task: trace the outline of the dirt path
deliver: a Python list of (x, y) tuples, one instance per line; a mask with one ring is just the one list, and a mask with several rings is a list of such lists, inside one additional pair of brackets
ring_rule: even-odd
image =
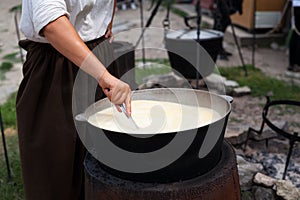
[[(3, 62), (11, 62), (2, 58), (5, 56), (12, 53), (19, 53), (18, 42), (14, 18), (14, 13), (9, 12), (10, 8), (21, 4), (21, 0), (13, 0), (9, 1), (0, 1), (0, 64)], [(9, 95), (17, 90), (22, 77), (21, 70), (22, 66), (21, 62), (14, 62), (13, 67), (10, 71), (5, 74), (6, 78), (5, 80), (0, 81), (0, 104), (4, 103)]]

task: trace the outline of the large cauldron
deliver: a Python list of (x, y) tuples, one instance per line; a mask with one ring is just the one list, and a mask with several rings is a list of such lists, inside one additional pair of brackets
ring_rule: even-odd
[(196, 79), (198, 74), (199, 78), (208, 76), (213, 72), (218, 53), (222, 47), (222, 43), (223, 33), (219, 31), (214, 30), (206, 29), (200, 31), (200, 39), (201, 40), (197, 41), (197, 30), (189, 30), (184, 29), (176, 31), (171, 31), (167, 34), (165, 38), (166, 44), (166, 49), (168, 50), (168, 54), (172, 69), (178, 74), (183, 76), (188, 79)]
[[(184, 105), (189, 105), (205, 107), (213, 109), (221, 115), (210, 124), (200, 127), (195, 127), (189, 130), (151, 135), (128, 134), (119, 132), (114, 132), (107, 130), (103, 130), (92, 125), (86, 119), (97, 112), (111, 106), (110, 102), (107, 98), (99, 101), (93, 104), (86, 109), (84, 113), (76, 116), (75, 122), (82, 140), (85, 145), (91, 154), (100, 161), (104, 169), (113, 174), (122, 178), (144, 182), (170, 182), (189, 179), (205, 173), (211, 169), (218, 163), (221, 153), (221, 149), (227, 122), (231, 108), (228, 98), (214, 94), (205, 91), (189, 89), (174, 89), (160, 88), (156, 89), (141, 90), (133, 92), (132, 100), (150, 100), (180, 103)], [(111, 143), (115, 148), (110, 148), (107, 142)], [(130, 152), (129, 155), (125, 153), (123, 157), (123, 152)], [(183, 113), (183, 115), (188, 115), (188, 113)], [(131, 158), (135, 156), (139, 159)]]

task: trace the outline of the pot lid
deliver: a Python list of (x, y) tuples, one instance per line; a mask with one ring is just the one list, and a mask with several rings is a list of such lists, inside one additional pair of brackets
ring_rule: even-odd
[[(181, 30), (169, 32), (166, 36), (166, 37), (171, 39), (175, 39), (192, 40), (190, 39), (196, 40), (197, 38), (197, 30), (189, 30), (183, 29)], [(200, 40), (216, 39), (217, 38), (223, 37), (224, 34), (222, 32), (210, 29), (203, 29), (205, 30), (200, 30)]]

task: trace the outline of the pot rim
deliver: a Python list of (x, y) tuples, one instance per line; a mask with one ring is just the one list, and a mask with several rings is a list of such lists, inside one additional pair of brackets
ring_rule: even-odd
[[(178, 133), (203, 127), (208, 126), (219, 121), (223, 119), (230, 114), (231, 110), (231, 104), (233, 100), (234, 99), (230, 96), (226, 95), (221, 95), (203, 90), (192, 89), (188, 88), (152, 88), (148, 89), (138, 90), (132, 91), (132, 96), (148, 92), (161, 93), (163, 93), (163, 91), (174, 90), (182, 92), (186, 91), (190, 92), (193, 91), (202, 93), (208, 95), (212, 96), (221, 100), (225, 103), (226, 103), (227, 108), (225, 113), (221, 114), (217, 111), (220, 115), (220, 117), (219, 117), (207, 124), (205, 124), (201, 126), (195, 126), (197, 127), (187, 129), (179, 130), (175, 132), (167, 132), (155, 133), (154, 135)], [(88, 118), (92, 115), (100, 111), (100, 110), (95, 110), (95, 108), (100, 107), (97, 105), (105, 104), (109, 105), (106, 107), (103, 107), (101, 110), (105, 109), (112, 105), (112, 104), (107, 97), (105, 98), (97, 101), (86, 108), (84, 112), (76, 115), (74, 117), (76, 121), (84, 121), (97, 128), (114, 133), (126, 134), (133, 135), (148, 135), (146, 134), (134, 133), (130, 133), (114, 131), (99, 127), (94, 125), (88, 121)], [(134, 98), (132, 98), (132, 101), (134, 101)], [(137, 99), (135, 100), (139, 100), (141, 99)]]

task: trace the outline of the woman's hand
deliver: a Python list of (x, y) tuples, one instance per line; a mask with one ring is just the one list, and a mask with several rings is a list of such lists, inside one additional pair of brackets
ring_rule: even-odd
[(109, 42), (112, 43), (114, 39), (114, 36), (112, 32), (112, 21), (108, 26), (105, 34), (105, 38), (110, 38)]
[[(105, 71), (102, 75), (98, 81), (103, 91), (108, 98), (113, 104), (117, 105), (124, 103), (126, 107), (126, 111), (129, 116), (131, 115), (131, 90), (128, 84), (118, 79), (113, 76), (107, 71)], [(117, 107), (118, 110), (121, 111), (118, 105)]]

